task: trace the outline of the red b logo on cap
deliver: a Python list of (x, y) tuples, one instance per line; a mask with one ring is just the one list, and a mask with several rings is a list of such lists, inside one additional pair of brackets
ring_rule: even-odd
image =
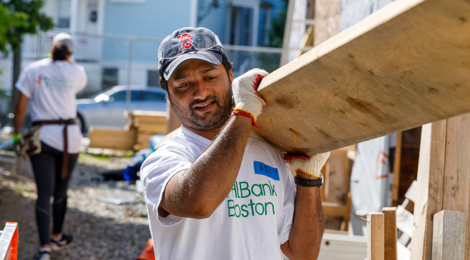
[(179, 38), (180, 38), (181, 46), (182, 47), (178, 49), (181, 50), (185, 48), (187, 49), (191, 47), (193, 42), (190, 34), (186, 33), (187, 34), (183, 34), (176, 37)]

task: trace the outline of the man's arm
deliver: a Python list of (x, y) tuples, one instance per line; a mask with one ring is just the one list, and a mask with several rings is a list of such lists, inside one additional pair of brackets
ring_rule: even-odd
[(14, 117), (13, 125), (14, 127), (14, 133), (18, 135), (21, 131), (21, 127), (23, 123), (27, 109), (29, 98), (27, 97), (20, 91), (19, 93), (20, 93), (17, 105), (15, 110)]
[(245, 111), (240, 114), (235, 112), (222, 129), (211, 144), (193, 163), (189, 169), (178, 172), (170, 179), (164, 191), (159, 207), (159, 215), (164, 217), (170, 213), (177, 216), (195, 218), (208, 218), (224, 200), (233, 187), (238, 174), (249, 137), (251, 128), (262, 109), (264, 102), (256, 92), (257, 84), (267, 73), (260, 70), (251, 70), (233, 81), (233, 93), (236, 105), (235, 110)]
[(290, 260), (301, 259), (317, 259), (320, 249), (324, 229), (323, 220), (323, 210), (320, 195), (319, 188), (315, 187), (306, 187), (298, 186), (296, 195), (294, 217), (293, 223), (288, 241), (281, 246), (281, 249)]
[(170, 180), (166, 186), (160, 206), (168, 212), (174, 215), (183, 217), (202, 218), (208, 217), (223, 201), (232, 188), (237, 177), (241, 164), (250, 133), (252, 123), (250, 119), (242, 116), (232, 116), (210, 146), (196, 159), (189, 169), (179, 172), (173, 177)]
[[(294, 216), (293, 222), (288, 241), (281, 245), (281, 249), (286, 256), (291, 260), (302, 259), (317, 259), (319, 254), (324, 228), (324, 217), (319, 187), (305, 187), (298, 185), (296, 194)], [(320, 154), (306, 160), (301, 158), (295, 159), (297, 163), (291, 164), (299, 177), (306, 179), (315, 179), (321, 176), (321, 169), (329, 156), (329, 152), (325, 154)]]

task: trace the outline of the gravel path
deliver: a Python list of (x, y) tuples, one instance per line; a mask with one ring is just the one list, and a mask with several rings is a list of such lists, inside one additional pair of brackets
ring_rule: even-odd
[[(82, 154), (74, 171), (68, 192), (68, 209), (63, 231), (74, 235), (74, 242), (71, 247), (52, 253), (52, 259), (79, 259), (135, 259), (145, 247), (147, 241), (150, 237), (146, 209), (143, 203), (143, 195), (135, 191), (135, 186), (123, 181), (99, 181), (99, 173), (108, 170), (124, 168), (128, 158), (98, 158), (94, 156)], [(29, 162), (21, 162), (19, 169), (19, 177), (6, 176), (0, 172), (0, 230), (6, 221), (19, 222), (19, 260), (30, 259), (38, 250), (39, 242), (34, 214), (34, 208), (36, 197), (36, 187)], [(119, 198), (136, 199), (140, 201), (134, 204), (122, 205), (115, 205), (102, 202), (101, 198)]]

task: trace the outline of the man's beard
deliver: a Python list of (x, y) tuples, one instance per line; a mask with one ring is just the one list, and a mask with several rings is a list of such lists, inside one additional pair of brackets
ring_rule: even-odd
[[(190, 122), (189, 126), (198, 130), (213, 130), (222, 127), (225, 123), (231, 113), (232, 105), (231, 103), (232, 99), (231, 85), (229, 92), (228, 90), (222, 105), (218, 97), (214, 95), (210, 95), (203, 100), (195, 100), (190, 103), (188, 108), (189, 112), (183, 109), (177, 103), (172, 101), (170, 96), (169, 98), (172, 109), (179, 118), (184, 126)], [(216, 112), (209, 118), (202, 118), (198, 116), (195, 112), (194, 106), (198, 104), (207, 102), (212, 101), (217, 107)]]

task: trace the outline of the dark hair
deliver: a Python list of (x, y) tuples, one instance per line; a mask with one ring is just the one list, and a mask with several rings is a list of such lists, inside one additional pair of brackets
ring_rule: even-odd
[(67, 60), (67, 57), (71, 54), (68, 49), (66, 45), (63, 43), (56, 43), (58, 44), (54, 44), (51, 48), (52, 60), (57, 61), (57, 60), (64, 61), (62, 60)]
[[(222, 55), (222, 63), (224, 66), (226, 70), (228, 76), (230, 79), (230, 75), (229, 73), (233, 66), (233, 63), (229, 61), (228, 57), (226, 55)], [(168, 89), (167, 82), (160, 74), (159, 81), (160, 87), (166, 91), (168, 94)]]

